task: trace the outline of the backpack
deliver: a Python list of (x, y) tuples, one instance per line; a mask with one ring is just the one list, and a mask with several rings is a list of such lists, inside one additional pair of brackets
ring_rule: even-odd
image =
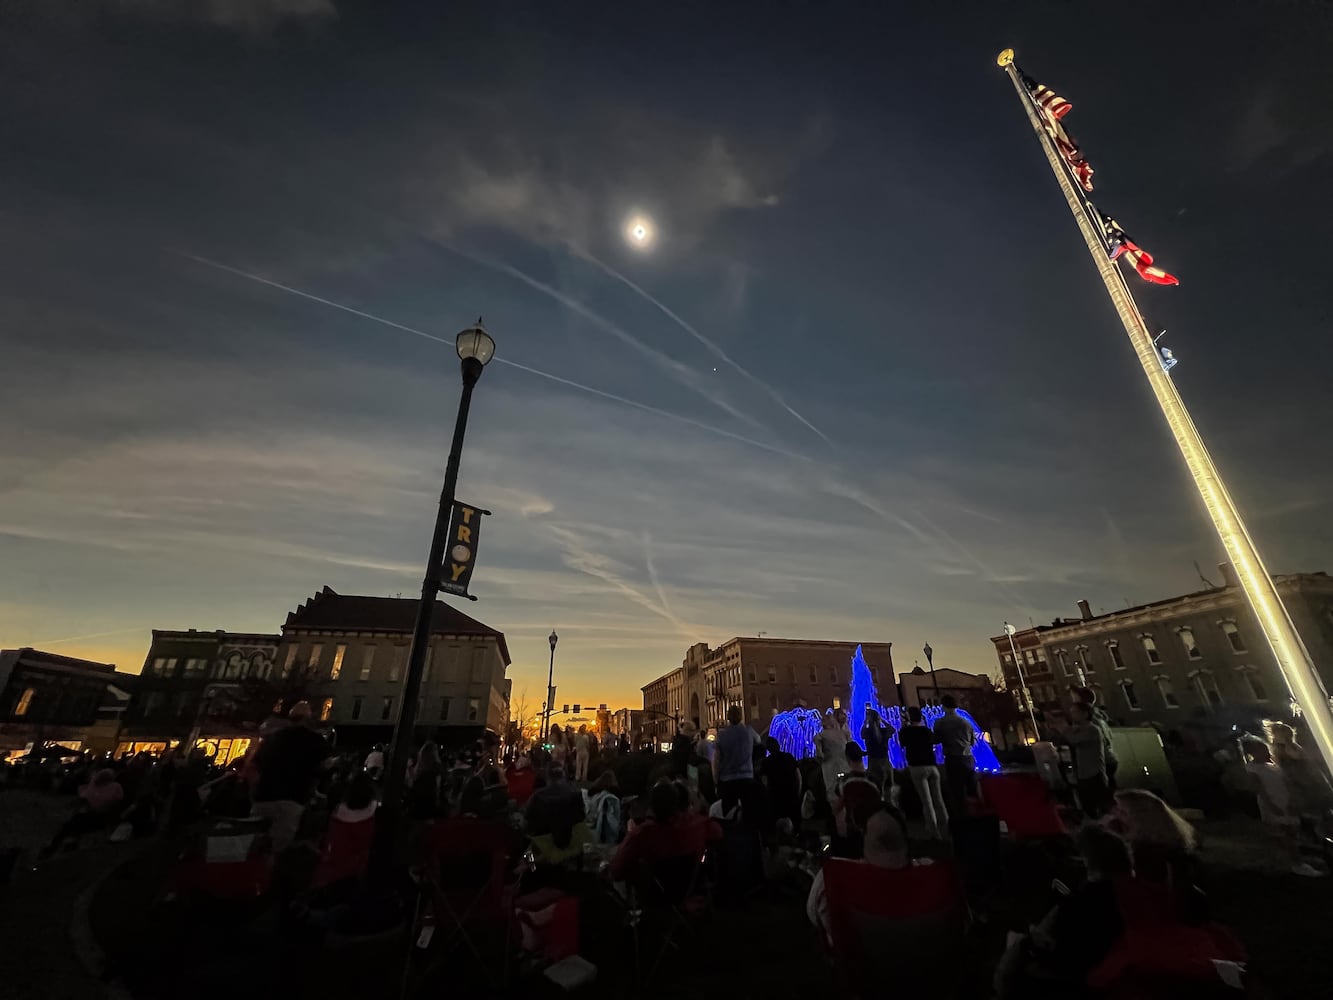
[(619, 842), (621, 829), (621, 799), (612, 791), (603, 791), (594, 796), (590, 806), (589, 825), (596, 841), (605, 844), (614, 844)]

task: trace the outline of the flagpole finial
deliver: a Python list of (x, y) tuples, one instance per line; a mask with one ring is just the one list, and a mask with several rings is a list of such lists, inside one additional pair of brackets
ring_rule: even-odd
[(1014, 63), (1015, 55), (1014, 49), (1010, 48), (1005, 48), (997, 57), (996, 62), (999, 67), (1006, 67)]

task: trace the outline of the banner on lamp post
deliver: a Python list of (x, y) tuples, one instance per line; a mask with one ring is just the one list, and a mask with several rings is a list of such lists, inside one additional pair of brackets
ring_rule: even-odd
[(472, 600), (478, 599), (468, 592), (468, 586), (474, 569), (482, 517), (491, 513), (487, 510), (455, 501), (451, 514), (448, 539), (439, 582), (440, 590), (446, 593)]

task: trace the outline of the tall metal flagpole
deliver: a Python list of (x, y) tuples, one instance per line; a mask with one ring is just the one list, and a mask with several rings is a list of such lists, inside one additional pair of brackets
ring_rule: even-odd
[(1131, 295), (1118, 264), (1112, 260), (1042, 123), (1030, 96), (1015, 67), (1013, 49), (1006, 49), (996, 58), (1014, 86), (1093, 259), (1226, 552), (1237, 573), (1239, 582), (1275, 657), (1293, 700), (1304, 714), (1326, 767), (1333, 773), (1333, 709), (1311, 657), (1282, 602), (1227, 489), (1158, 354), (1153, 338)]

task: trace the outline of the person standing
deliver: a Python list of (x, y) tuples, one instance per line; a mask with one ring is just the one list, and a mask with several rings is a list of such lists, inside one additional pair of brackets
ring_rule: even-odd
[(944, 776), (950, 807), (958, 817), (965, 813), (965, 802), (977, 796), (975, 761), (972, 748), (976, 737), (975, 731), (969, 722), (958, 715), (956, 698), (946, 693), (940, 700), (945, 714), (936, 721), (933, 729), (934, 735), (942, 747), (944, 756)]
[(761, 776), (767, 787), (774, 814), (777, 820), (788, 819), (794, 830), (800, 827), (801, 779), (798, 763), (792, 754), (782, 751), (778, 740), (771, 736), (766, 739), (767, 755), (761, 766)]
[(581, 725), (574, 737), (573, 744), (575, 759), (575, 782), (586, 782), (590, 758), (590, 739), (586, 725)]
[(290, 724), (278, 729), (264, 739), (254, 760), (259, 776), (253, 796), (251, 815), (270, 820), (269, 834), (275, 854), (289, 846), (296, 836), (306, 805), (312, 794), (322, 766), (329, 755), (328, 743), (313, 729), (311, 705), (301, 700), (289, 712)]
[(1096, 723), (1093, 705), (1080, 700), (1071, 703), (1070, 711), (1070, 723), (1063, 734), (1072, 751), (1074, 771), (1080, 804), (1085, 814), (1092, 819), (1099, 819), (1105, 812), (1109, 803), (1109, 789), (1105, 766), (1105, 739), (1101, 728)]
[(944, 840), (948, 829), (949, 817), (942, 792), (941, 779), (935, 756), (935, 747), (941, 739), (925, 725), (920, 707), (911, 705), (907, 710), (908, 722), (899, 732), (899, 739), (905, 753), (909, 775), (921, 802), (928, 839)]
[(754, 750), (758, 743), (758, 734), (743, 722), (743, 713), (740, 705), (734, 704), (727, 711), (728, 725), (718, 733), (712, 755), (712, 770), (724, 815), (729, 815), (738, 803), (743, 807), (754, 778), (753, 763)]
[(892, 772), (889, 765), (889, 752), (890, 730), (874, 707), (867, 708), (865, 722), (861, 731), (861, 741), (865, 751), (867, 772), (883, 793), (892, 787)]
[(816, 740), (816, 753), (820, 762), (821, 774), (824, 782), (826, 799), (830, 804), (835, 800), (839, 783), (846, 771), (846, 761), (845, 748), (850, 739), (844, 723), (840, 724), (840, 711), (824, 715), (822, 721), (823, 727)]

